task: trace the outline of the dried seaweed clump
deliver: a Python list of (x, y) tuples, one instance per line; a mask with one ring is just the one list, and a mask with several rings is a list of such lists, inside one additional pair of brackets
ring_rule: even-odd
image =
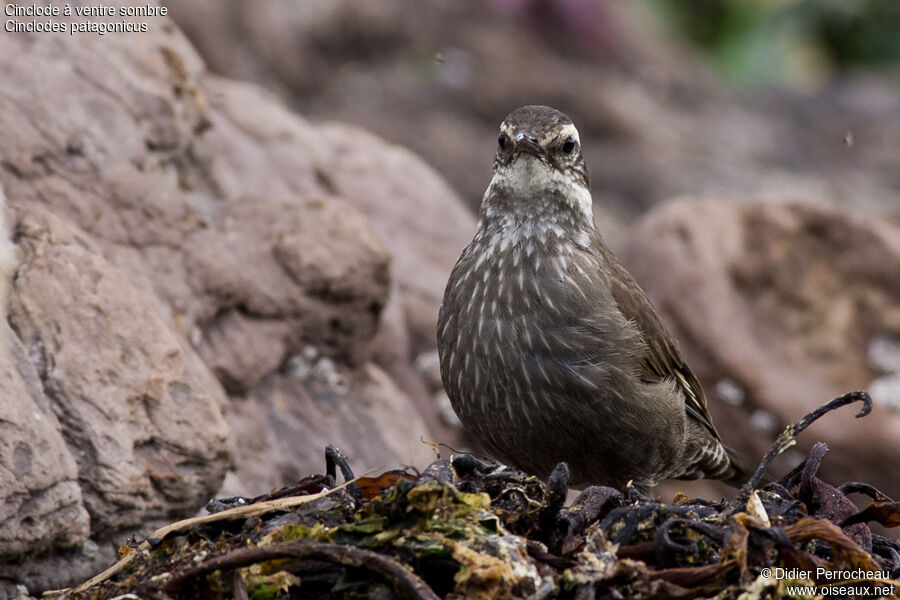
[[(659, 502), (632, 489), (586, 488), (570, 507), (565, 506), (567, 466), (559, 465), (547, 483), (505, 466), (480, 461), (469, 455), (437, 461), (421, 473), (396, 471), (354, 479), (347, 461), (334, 446), (326, 449), (326, 472), (258, 498), (230, 498), (210, 502), (208, 515), (167, 526), (146, 540), (123, 549), (121, 561), (82, 586), (50, 595), (71, 598), (115, 598), (130, 593), (142, 598), (448, 598), (574, 598), (785, 598), (792, 584), (819, 585), (819, 595), (838, 596), (844, 588), (872, 597), (890, 597), (900, 590), (900, 541), (873, 532), (866, 523), (877, 522), (888, 528), (900, 525), (900, 505), (867, 484), (854, 482), (834, 487), (815, 476), (828, 448), (817, 443), (803, 463), (778, 481), (756, 488), (770, 460), (792, 443), (793, 437), (826, 411), (857, 400), (865, 403), (858, 417), (867, 413), (871, 404), (866, 394), (856, 393), (837, 399), (787, 429), (746, 487), (731, 501), (714, 502), (677, 495), (672, 503)], [(872, 501), (861, 511), (846, 495), (866, 494)], [(805, 576), (821, 569), (836, 578)], [(346, 483), (334, 485), (339, 467)]]

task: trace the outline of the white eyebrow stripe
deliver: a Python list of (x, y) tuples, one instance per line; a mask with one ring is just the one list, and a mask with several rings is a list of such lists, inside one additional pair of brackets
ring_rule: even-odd
[(574, 137), (576, 141), (580, 144), (580, 137), (578, 132), (574, 124), (569, 124), (560, 129), (560, 137), (563, 138), (567, 137), (570, 135)]

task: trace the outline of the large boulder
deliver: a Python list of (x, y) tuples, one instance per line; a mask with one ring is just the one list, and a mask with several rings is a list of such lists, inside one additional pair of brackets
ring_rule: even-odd
[(108, 262), (88, 237), (41, 205), (25, 204), (16, 207), (15, 238), (24, 256), (16, 271), (7, 317), (18, 343), (23, 346), (37, 371), (43, 393), (53, 409), (71, 455), (77, 464), (83, 504), (91, 517), (91, 534), (104, 535), (129, 527), (140, 526), (144, 520), (164, 518), (194, 510), (220, 482), (231, 462), (227, 427), (222, 411), (225, 399), (220, 386), (183, 339), (167, 323), (121, 270)]
[(191, 514), (221, 490), (255, 495), (324, 467), (323, 445), (337, 443), (359, 468), (425, 463), (433, 454), (419, 439), (444, 439), (424, 379), (412, 365), (418, 351), (429, 346), (444, 278), (474, 221), (454, 192), (414, 155), (351, 126), (310, 124), (255, 87), (210, 75), (192, 47), (166, 17), (154, 17), (143, 35), (6, 34), (0, 38), (0, 176), (17, 253), (2, 246), (3, 289), (10, 288), (0, 363), (4, 375), (0, 388), (0, 597), (18, 582), (35, 590), (74, 582), (112, 559), (113, 544), (134, 532), (148, 534), (157, 522)]
[(58, 547), (69, 547), (85, 541), (89, 535), (90, 521), (83, 500), (82, 489), (77, 482), (78, 472), (76, 463), (63, 438), (58, 421), (43, 391), (37, 371), (25, 348), (5, 323), (0, 324), (3, 347), (0, 356), (1, 379), (0, 392), (4, 398), (15, 398), (16, 402), (4, 401), (0, 434), (0, 488), (4, 491), (0, 508), (0, 556), (7, 558), (21, 556), (28, 551), (39, 552)]
[[(667, 203), (647, 214), (623, 234), (620, 256), (664, 315), (688, 360), (709, 391), (711, 412), (724, 439), (752, 460), (757, 460), (782, 429), (819, 405), (848, 391), (867, 388), (888, 375), (886, 368), (900, 373), (900, 363), (873, 358), (871, 350), (898, 344), (900, 328), (900, 228), (885, 222), (805, 204), (743, 204), (716, 199), (685, 199)], [(822, 419), (799, 438), (799, 450), (790, 452), (776, 473), (798, 462), (817, 439), (827, 442), (832, 450), (822, 469), (825, 479), (837, 483), (854, 480), (871, 482), (893, 497), (900, 496), (898, 470), (885, 466), (900, 464), (900, 402), (886, 390), (875, 396), (875, 411), (867, 418), (856, 420), (848, 409)]]

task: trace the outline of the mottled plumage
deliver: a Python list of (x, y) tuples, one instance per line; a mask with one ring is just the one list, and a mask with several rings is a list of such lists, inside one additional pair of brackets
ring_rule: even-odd
[(601, 484), (622, 487), (630, 480), (645, 489), (664, 479), (708, 477), (736, 481), (745, 475), (744, 468), (722, 444), (709, 416), (703, 391), (644, 293), (603, 242), (594, 227), (588, 178), (576, 129), (567, 115), (548, 107), (526, 106), (511, 113), (501, 125), (493, 177), (482, 201), (479, 225), (473, 241), (464, 249), (449, 278), (439, 316), (438, 339), (442, 378), (453, 407), (466, 427), (499, 459), (539, 475), (547, 475), (560, 460), (568, 462), (575, 485)]

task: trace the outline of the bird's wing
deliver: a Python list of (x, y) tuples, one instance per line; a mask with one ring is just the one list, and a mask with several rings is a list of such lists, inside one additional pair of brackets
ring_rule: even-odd
[(697, 378), (682, 357), (675, 343), (663, 324), (658, 314), (638, 284), (601, 240), (597, 239), (595, 243), (599, 246), (609, 270), (611, 293), (623, 315), (634, 323), (642, 333), (647, 347), (647, 352), (641, 365), (641, 375), (647, 381), (657, 381), (667, 378), (673, 379), (684, 393), (686, 412), (708, 429), (715, 439), (720, 439), (711, 422), (705, 395)]

